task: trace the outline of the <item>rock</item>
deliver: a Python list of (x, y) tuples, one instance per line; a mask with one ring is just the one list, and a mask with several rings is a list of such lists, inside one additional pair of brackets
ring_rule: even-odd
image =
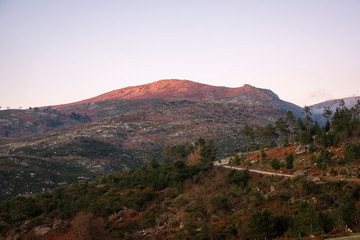
[(42, 236), (49, 232), (50, 230), (51, 232), (51, 228), (47, 226), (45, 227), (41, 227), (36, 230), (35, 231), (35, 235), (38, 236)]
[(293, 177), (302, 176), (306, 173), (305, 172), (304, 170), (298, 170), (300, 171), (296, 171), (293, 175)]
[(52, 227), (54, 229), (58, 228), (62, 225), (66, 225), (67, 223), (67, 221), (61, 220), (55, 220)]
[(298, 155), (306, 152), (308, 148), (306, 145), (301, 144), (297, 146), (295, 150), (295, 153)]
[(319, 181), (320, 181), (320, 177), (314, 177), (313, 180), (314, 182)]
[(16, 240), (20, 238), (20, 233), (18, 233), (12, 236), (8, 236), (5, 240)]
[(100, 184), (96, 186), (97, 189), (101, 189), (106, 187), (108, 185), (106, 184)]

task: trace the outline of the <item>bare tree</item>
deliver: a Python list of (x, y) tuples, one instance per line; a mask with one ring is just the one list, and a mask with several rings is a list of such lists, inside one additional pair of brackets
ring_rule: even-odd
[(106, 234), (104, 220), (101, 218), (95, 218), (95, 217), (92, 213), (80, 212), (75, 217), (72, 222), (72, 225), (76, 234), (78, 235), (78, 239), (85, 240), (95, 240), (108, 239), (107, 232)]

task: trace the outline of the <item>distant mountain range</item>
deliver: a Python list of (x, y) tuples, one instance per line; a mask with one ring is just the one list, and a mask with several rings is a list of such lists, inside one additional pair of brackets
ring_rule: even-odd
[(353, 107), (357, 102), (359, 99), (360, 101), (360, 96), (356, 96), (358, 97), (349, 97), (347, 98), (330, 100), (326, 101), (310, 106), (309, 107), (311, 110), (312, 114), (312, 118), (320, 124), (320, 125), (325, 124), (325, 118), (323, 117), (324, 109), (325, 107), (329, 107), (333, 112), (335, 112), (337, 107), (339, 107), (340, 102), (343, 100), (345, 103), (345, 107), (347, 107), (349, 109)]
[(165, 146), (196, 141), (199, 137), (215, 140), (219, 157), (231, 156), (241, 145), (242, 140), (238, 130), (246, 124), (253, 126), (273, 123), (280, 117), (284, 117), (287, 111), (292, 111), (295, 116), (302, 116), (302, 108), (291, 103), (282, 100), (270, 90), (257, 88), (249, 85), (237, 88), (217, 87), (185, 80), (161, 80), (150, 84), (120, 89), (78, 102), (48, 107), (43, 107), (24, 110), (0, 110), (0, 196), (7, 198), (20, 193), (45, 191), (56, 186), (73, 182), (109, 172), (138, 166), (153, 156), (160, 156)]

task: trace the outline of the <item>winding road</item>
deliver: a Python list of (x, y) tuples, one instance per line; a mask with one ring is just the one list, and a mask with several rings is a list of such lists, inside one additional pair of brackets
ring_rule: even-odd
[(225, 168), (234, 169), (239, 171), (244, 170), (248, 170), (249, 172), (253, 172), (266, 175), (282, 176), (285, 177), (291, 177), (294, 175), (286, 174), (271, 172), (263, 171), (251, 169), (249, 169), (238, 167), (231, 166), (221, 163), (214, 163), (214, 166), (224, 167)]

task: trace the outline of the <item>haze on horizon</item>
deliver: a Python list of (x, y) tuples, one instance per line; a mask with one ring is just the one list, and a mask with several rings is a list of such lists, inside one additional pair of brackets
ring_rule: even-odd
[(186, 79), (216, 86), (238, 87), (248, 84), (260, 88), (272, 89), (282, 99), (301, 106), (315, 104), (326, 100), (360, 95), (360, 1), (354, 0), (339, 1), (333, 0), (275, 1), (255, 0), (242, 1), (228, 0), (169, 1), (163, 0), (147, 1), (143, 0), (125, 1), (66, 0), (60, 1), (32, 0), (0, 0), (0, 103), (1, 109), (10, 108), (43, 106), (61, 104), (83, 100), (116, 89), (144, 84), (163, 79)]

